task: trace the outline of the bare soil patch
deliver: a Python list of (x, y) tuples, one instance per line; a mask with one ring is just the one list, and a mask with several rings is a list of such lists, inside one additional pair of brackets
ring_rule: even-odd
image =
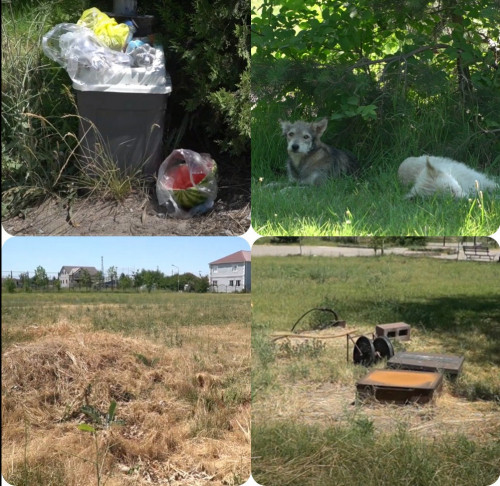
[(240, 235), (246, 232), (250, 225), (250, 204), (244, 200), (229, 204), (219, 200), (209, 213), (188, 219), (177, 219), (167, 216), (164, 209), (151, 199), (133, 195), (122, 202), (79, 200), (73, 203), (70, 214), (67, 201), (56, 199), (49, 199), (39, 206), (28, 211), (20, 217), (14, 217), (3, 222), (4, 229), (11, 235), (56, 236), (69, 235), (94, 236), (163, 235), (216, 235), (227, 236)]
[(205, 214), (188, 219), (177, 219), (167, 216), (165, 208), (159, 206), (154, 195), (132, 194), (122, 202), (101, 200), (96, 198), (79, 198), (70, 202), (65, 199), (50, 198), (41, 204), (3, 222), (4, 229), (11, 235), (32, 235), (36, 236), (49, 235), (111, 235), (182, 235), (186, 236), (197, 235), (205, 235), (236, 236), (244, 234), (250, 226), (250, 193), (249, 184), (237, 180), (220, 187), (218, 197), (212, 210)]

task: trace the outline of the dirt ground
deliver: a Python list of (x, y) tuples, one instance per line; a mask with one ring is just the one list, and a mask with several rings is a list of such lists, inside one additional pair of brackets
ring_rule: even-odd
[[(437, 438), (447, 434), (463, 434), (472, 439), (482, 441), (498, 436), (500, 429), (499, 408), (497, 403), (491, 401), (477, 400), (472, 401), (453, 395), (447, 377), (440, 393), (428, 404), (411, 404), (401, 405), (381, 402), (369, 399), (363, 402), (357, 400), (355, 383), (335, 382), (313, 383), (309, 380), (299, 380), (292, 383), (282, 376), (277, 389), (265, 394), (264, 398), (252, 401), (252, 419), (254, 423), (265, 423), (271, 419), (280, 422), (296, 422), (324, 427), (340, 425), (348, 427), (358, 420), (366, 418), (373, 422), (374, 429), (380, 433), (394, 433), (403, 425), (411, 432), (429, 438)], [(345, 357), (345, 338), (325, 340), (329, 354)], [(323, 333), (328, 334), (332, 331), (316, 331), (319, 337)]]
[(194, 236), (202, 235), (227, 236), (238, 236), (244, 234), (250, 226), (250, 193), (249, 184), (240, 183), (237, 187), (220, 185), (218, 197), (212, 210), (205, 214), (188, 219), (176, 219), (166, 215), (166, 210), (158, 205), (154, 196), (143, 194), (133, 194), (121, 203), (114, 201), (104, 201), (96, 199), (80, 198), (68, 204), (68, 200), (50, 199), (18, 216), (2, 221), (3, 229), (13, 236), (41, 236), (45, 235), (56, 236), (66, 235), (75, 236), (157, 236), (161, 235)]

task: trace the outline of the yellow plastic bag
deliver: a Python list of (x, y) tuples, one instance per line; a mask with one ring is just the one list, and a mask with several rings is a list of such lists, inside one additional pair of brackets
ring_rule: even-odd
[(118, 24), (115, 19), (110, 17), (95, 7), (84, 11), (77, 23), (79, 25), (84, 26), (94, 31), (97, 36), (105, 45), (114, 50), (121, 51), (125, 46), (129, 33), (129, 27), (125, 24)]

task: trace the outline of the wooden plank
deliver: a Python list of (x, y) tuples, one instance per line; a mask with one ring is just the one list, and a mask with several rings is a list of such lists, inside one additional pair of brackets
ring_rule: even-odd
[(461, 371), (464, 360), (463, 356), (436, 354), (417, 352), (398, 352), (393, 357), (388, 360), (387, 365), (389, 368), (421, 371), (435, 371), (442, 370), (451, 375), (457, 375)]
[(300, 334), (288, 332), (275, 332), (270, 335), (273, 341), (284, 338), (292, 338), (315, 339), (329, 339), (341, 337), (351, 334), (355, 333), (358, 329), (346, 329), (342, 333), (332, 334), (308, 334), (304, 333)]

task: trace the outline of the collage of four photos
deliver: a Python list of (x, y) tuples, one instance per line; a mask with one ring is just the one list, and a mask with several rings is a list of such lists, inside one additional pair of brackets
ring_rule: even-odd
[(147, 0), (7, 0), (2, 9), (2, 486), (256, 486), (372, 486), (402, 484), (425, 486), (489, 486), (500, 482), (500, 9), (497, 0), (313, 1), (281, 0), (193, 1)]

